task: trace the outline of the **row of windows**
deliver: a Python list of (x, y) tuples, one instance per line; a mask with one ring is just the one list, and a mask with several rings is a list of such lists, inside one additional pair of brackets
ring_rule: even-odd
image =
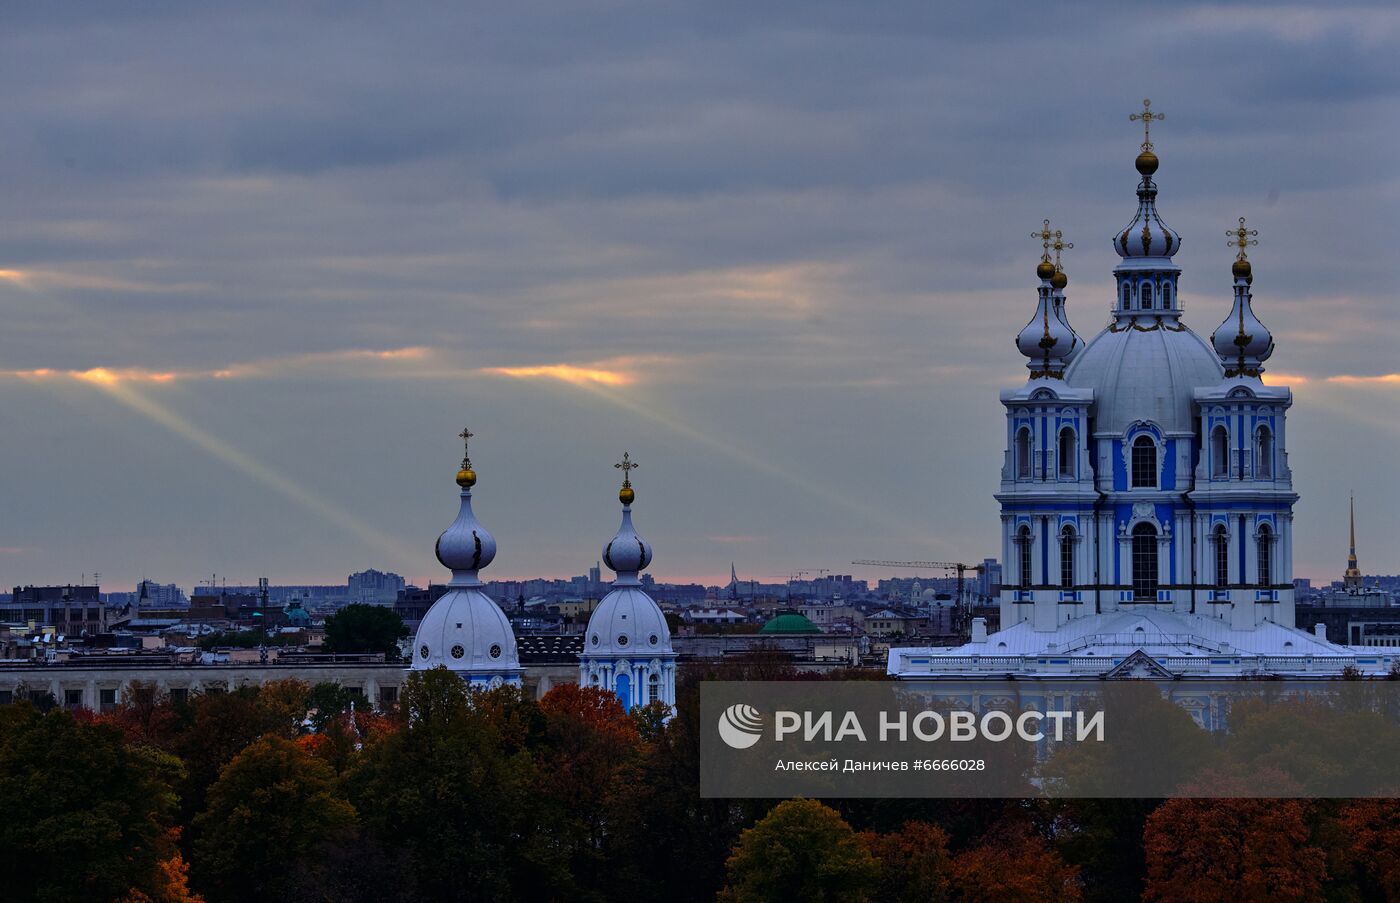
[[(1159, 475), (1157, 443), (1149, 435), (1140, 435), (1132, 442), (1130, 459), (1130, 487), (1135, 488), (1157, 488)], [(1223, 425), (1217, 425), (1211, 433), (1211, 458), (1212, 476), (1217, 479), (1236, 478), (1244, 480), (1246, 473), (1243, 458), (1233, 468), (1228, 431)], [(1262, 424), (1255, 432), (1253, 453), (1255, 479), (1272, 480), (1274, 449), (1272, 431)], [(1058, 436), (1057, 475), (1065, 480), (1076, 478), (1077, 446), (1076, 435), (1071, 427), (1063, 427)], [(1015, 477), (1020, 480), (1032, 479), (1034, 474), (1031, 430), (1024, 427), (1017, 432), (1015, 447)]]
[[(1060, 478), (1074, 479), (1076, 475), (1077, 442), (1074, 428), (1064, 426), (1059, 433), (1057, 447), (1057, 473)], [(1033, 458), (1031, 442), (1031, 431), (1024, 427), (1017, 432), (1015, 453), (1016, 473), (1017, 479), (1026, 480), (1033, 477)]]
[[(1242, 455), (1237, 462), (1232, 462), (1228, 431), (1224, 425), (1217, 425), (1211, 432), (1211, 457), (1212, 477), (1218, 479), (1229, 479), (1232, 475), (1239, 479), (1244, 479), (1246, 475)], [(1255, 430), (1253, 454), (1255, 465), (1255, 478), (1260, 479), (1272, 479), (1273, 467), (1273, 443), (1272, 434), (1268, 426), (1262, 424)]]
[[(1158, 309), (1156, 302), (1160, 296), (1160, 309), (1170, 309), (1172, 305), (1172, 285), (1168, 283), (1162, 286), (1159, 292), (1154, 292), (1154, 287), (1151, 282), (1143, 281), (1138, 284), (1138, 297), (1139, 303), (1136, 309), (1149, 310)], [(1121, 287), (1122, 303), (1122, 309), (1126, 310), (1133, 309), (1133, 284), (1124, 280)]]
[[(1159, 584), (1159, 554), (1157, 529), (1151, 524), (1141, 522), (1132, 531), (1131, 561), (1132, 583), (1135, 599), (1155, 599)], [(1077, 537), (1072, 527), (1067, 525), (1060, 532), (1060, 587), (1071, 590), (1076, 584), (1074, 549)], [(1273, 532), (1266, 523), (1259, 527), (1256, 552), (1258, 585), (1267, 586), (1273, 584), (1272, 561)], [(1017, 533), (1018, 561), (1018, 585), (1025, 590), (1033, 585), (1032, 565), (1033, 555), (1031, 529), (1023, 524)], [(1215, 558), (1215, 584), (1221, 587), (1230, 586), (1229, 573), (1230, 556), (1227, 531), (1222, 524), (1214, 530)]]

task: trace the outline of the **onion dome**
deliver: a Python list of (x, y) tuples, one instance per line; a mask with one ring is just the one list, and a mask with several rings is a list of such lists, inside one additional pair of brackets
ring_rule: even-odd
[(632, 525), (630, 506), (635, 499), (635, 493), (630, 483), (630, 471), (640, 466), (631, 460), (629, 454), (624, 453), (623, 461), (614, 466), (624, 471), (623, 484), (619, 492), (619, 499), (623, 505), (622, 521), (617, 533), (603, 549), (602, 561), (618, 575), (613, 586), (639, 585), (638, 573), (646, 568), (652, 559), (652, 549), (636, 532)]
[(465, 429), (460, 435), (464, 442), (464, 456), (455, 480), (461, 488), (459, 513), (454, 521), (437, 539), (436, 554), (439, 561), (454, 573), (450, 586), (480, 585), (478, 571), (491, 563), (495, 556), (497, 547), (495, 539), (477, 519), (471, 507), (471, 489), (477, 479), (466, 449), (467, 442), (474, 435)]
[(1151, 112), (1149, 100), (1144, 100), (1144, 112), (1131, 114), (1130, 119), (1144, 123), (1144, 139), (1140, 153), (1135, 161), (1135, 166), (1141, 177), (1137, 190), (1138, 209), (1132, 221), (1113, 239), (1114, 249), (1123, 258), (1168, 258), (1180, 248), (1181, 236), (1164, 223), (1155, 208), (1157, 188), (1152, 178), (1160, 165), (1149, 136), (1151, 123), (1163, 119), (1165, 114)]
[(1226, 378), (1257, 377), (1264, 371), (1263, 362), (1271, 356), (1274, 346), (1272, 334), (1253, 313), (1251, 301), (1252, 267), (1246, 256), (1246, 247), (1257, 244), (1257, 230), (1247, 229), (1245, 218), (1240, 216), (1238, 228), (1226, 232), (1231, 236), (1230, 244), (1238, 249), (1236, 259), (1231, 266), (1234, 283), (1234, 302), (1229, 315), (1212, 336), (1212, 344), (1224, 365)]
[(1066, 364), (1075, 351), (1079, 340), (1065, 319), (1062, 306), (1058, 306), (1053, 294), (1056, 280), (1067, 285), (1067, 278), (1050, 258), (1049, 251), (1052, 239), (1056, 244), (1057, 250), (1073, 246), (1062, 241), (1062, 234), (1058, 231), (1051, 231), (1049, 221), (1045, 219), (1042, 229), (1031, 236), (1042, 239), (1044, 251), (1035, 271), (1040, 280), (1037, 309), (1031, 320), (1016, 337), (1017, 348), (1029, 359), (1027, 365), (1031, 379), (1050, 378), (1061, 378)]
[(498, 604), (482, 591), (478, 572), (495, 558), (496, 541), (477, 520), (471, 508), (471, 489), (477, 479), (465, 447), (472, 434), (464, 429), (460, 435), (464, 442), (464, 456), (457, 475), (461, 501), (458, 517), (437, 540), (436, 553), (440, 562), (454, 573), (445, 593), (427, 610), (415, 634), (411, 669), (420, 670), (443, 667), (459, 675), (473, 687), (486, 688), (505, 683), (519, 684), (520, 670), (517, 646), (511, 623)]
[(673, 653), (669, 628), (661, 609), (642, 587), (638, 575), (652, 560), (652, 549), (636, 532), (632, 525), (630, 505), (636, 499), (628, 474), (639, 465), (624, 454), (623, 461), (614, 466), (624, 471), (624, 480), (619, 496), (623, 506), (621, 527), (603, 550), (603, 562), (618, 574), (610, 590), (589, 618), (584, 653), (585, 660), (596, 657), (671, 657)]

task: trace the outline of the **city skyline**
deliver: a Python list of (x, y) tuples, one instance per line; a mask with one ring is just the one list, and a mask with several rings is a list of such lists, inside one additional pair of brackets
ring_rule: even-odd
[[(1400, 573), (1400, 487), (1387, 466), (1400, 421), (1399, 322), (1387, 303), (1400, 267), (1381, 242), (1400, 225), (1389, 162), (1400, 82), (1384, 51), (1400, 32), (1400, 13), (1363, 4), (1322, 10), (1194, 7), (1161, 12), (1151, 41), (1120, 41), (1130, 15), (1107, 5), (940, 14), (913, 5), (885, 10), (667, 11), (460, 13), (439, 9), (431, 34), (411, 18), (361, 13), (330, 21), (268, 5), (184, 13), (15, 11), (0, 42), (13, 90), (0, 100), (9, 128), (0, 148), (0, 392), (11, 418), (0, 460), (10, 478), (0, 496), (0, 581), (59, 584), (98, 570), (112, 586), (203, 571), (291, 584), (374, 566), (441, 581), (432, 545), (455, 511), (456, 430), (472, 425), (476, 512), (501, 543), (492, 578), (565, 574), (596, 558), (615, 528), (616, 459), (636, 455), (637, 525), (656, 546), (658, 578), (724, 585), (730, 560), (754, 578), (818, 566), (875, 577), (846, 563), (864, 557), (979, 561), (998, 549), (994, 493), (1004, 445), (997, 393), (1025, 378), (1012, 341), (1034, 307), (1035, 228), (1046, 215), (1067, 232), (1068, 312), (1086, 339), (1105, 321), (1113, 295), (1109, 238), (1129, 216), (1139, 128), (1127, 120), (1146, 94), (1168, 118), (1155, 128), (1165, 215), (1181, 233), (1185, 321), (1206, 334), (1230, 308), (1228, 228), (1243, 214), (1257, 227), (1255, 305), (1280, 345), (1265, 381), (1292, 387), (1290, 460), (1298, 492), (1294, 573), (1320, 583), (1340, 578), (1346, 560), (1347, 496), (1355, 490), (1361, 571)], [(1066, 45), (1104, 35), (1103, 53), (1079, 58)]]

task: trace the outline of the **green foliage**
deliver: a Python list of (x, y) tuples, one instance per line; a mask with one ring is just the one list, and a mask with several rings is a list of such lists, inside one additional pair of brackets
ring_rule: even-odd
[(398, 661), (397, 641), (409, 633), (400, 616), (389, 607), (355, 603), (344, 607), (326, 619), (324, 647), (328, 653), (383, 653), (392, 661)]
[(196, 644), (199, 649), (209, 651), (220, 649), (248, 649), (262, 646), (279, 647), (300, 645), (302, 640), (295, 635), (278, 633), (270, 635), (260, 628), (255, 630), (218, 632), (199, 638)]
[(764, 903), (797, 900), (819, 903), (860, 903), (869, 899), (880, 869), (864, 842), (836, 811), (814, 800), (799, 799), (782, 802), (752, 828), (744, 831), (727, 865), (729, 882), (719, 898), (727, 903)]
[(287, 899), (296, 884), (297, 869), (320, 845), (356, 823), (355, 809), (339, 794), (333, 769), (289, 740), (268, 735), (248, 746), (229, 762), (208, 792), (208, 807), (193, 820), (195, 884), (212, 900)]
[(28, 704), (0, 708), (0, 870), (5, 874), (4, 895), (7, 899), (44, 901), (111, 900), (132, 889), (154, 894), (163, 881), (159, 863), (169, 852), (168, 831), (176, 801), (171, 786), (181, 773), (176, 759), (147, 747), (125, 746), (120, 730), (109, 725), (79, 723), (68, 712), (58, 709), (42, 714)]

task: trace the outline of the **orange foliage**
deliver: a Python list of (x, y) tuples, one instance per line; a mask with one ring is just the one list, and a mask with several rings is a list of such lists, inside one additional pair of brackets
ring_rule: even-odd
[(985, 839), (983, 845), (966, 851), (955, 857), (953, 863), (954, 884), (959, 892), (957, 899), (966, 903), (999, 903), (1010, 899), (1025, 903), (1075, 903), (1083, 898), (1077, 867), (1068, 864), (1039, 836), (1022, 827), (1016, 827), (1009, 830), (995, 831)]
[(1339, 812), (1337, 820), (1345, 839), (1338, 853), (1342, 862), (1359, 872), (1384, 893), (1386, 899), (1400, 899), (1400, 799), (1362, 799), (1349, 802)]
[(1326, 870), (1326, 854), (1312, 842), (1309, 820), (1314, 804), (1298, 799), (1178, 799), (1168, 800), (1150, 815), (1143, 834), (1148, 876), (1143, 899), (1155, 903), (1202, 903), (1224, 899), (1249, 903), (1257, 901), (1307, 901), (1321, 898)]
[(891, 903), (914, 901), (921, 903), (937, 903), (948, 900), (950, 894), (951, 860), (948, 850), (949, 835), (940, 827), (924, 821), (907, 821), (899, 831), (886, 834), (864, 832), (860, 836), (879, 864), (881, 871), (877, 899)]
[(540, 707), (549, 717), (575, 720), (615, 741), (633, 743), (639, 739), (636, 726), (613, 693), (599, 688), (583, 687), (576, 684), (562, 684), (551, 689), (540, 701)]

